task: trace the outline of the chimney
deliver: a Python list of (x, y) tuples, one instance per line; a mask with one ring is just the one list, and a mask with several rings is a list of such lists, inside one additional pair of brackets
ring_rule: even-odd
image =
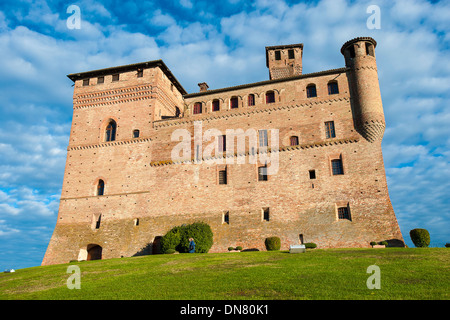
[(205, 92), (207, 91), (209, 87), (206, 82), (202, 82), (204, 83), (199, 83), (198, 85), (200, 88), (200, 92)]

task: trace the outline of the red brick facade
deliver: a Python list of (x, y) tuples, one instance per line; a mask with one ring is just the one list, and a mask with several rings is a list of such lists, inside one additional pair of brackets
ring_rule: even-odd
[[(202, 92), (187, 94), (161, 60), (68, 75), (75, 82), (73, 120), (57, 224), (42, 264), (53, 264), (88, 258), (90, 248), (100, 246), (102, 259), (158, 252), (158, 238), (175, 226), (202, 220), (210, 225), (214, 234), (214, 244), (210, 252), (221, 252), (232, 246), (263, 250), (265, 237), (280, 236), (283, 250), (301, 242), (315, 242), (319, 248), (340, 247), (369, 247), (371, 241), (389, 240), (393, 244), (401, 244), (403, 239), (389, 198), (381, 148), (381, 142), (385, 125), (374, 50), (377, 43), (371, 38), (355, 38), (341, 47), (347, 64), (344, 68), (301, 75), (301, 57), (303, 45), (266, 48), (271, 80), (228, 88), (209, 90), (204, 84)], [(203, 140), (193, 128), (201, 124), (202, 134), (213, 128), (225, 135), (227, 129), (249, 132), (267, 129), (268, 149), (258, 149), (261, 138), (257, 133), (257, 148), (251, 148), (248, 138), (243, 151), (215, 154), (211, 162), (202, 152), (213, 142)], [(189, 153), (183, 162), (173, 158), (173, 150), (181, 145), (177, 132), (189, 133)], [(259, 181), (258, 168), (264, 164), (263, 154), (276, 161), (278, 170), (264, 181)], [(115, 123), (114, 141), (106, 141), (106, 129), (112, 119)], [(279, 131), (279, 149), (271, 146), (272, 128)], [(273, 76), (284, 62), (292, 72), (279, 76)], [(308, 97), (306, 89), (315, 84), (316, 97)], [(103, 195), (97, 195), (99, 180), (104, 182)], [(280, 50), (276, 66), (269, 56)], [(195, 103), (201, 103), (201, 113), (194, 114)], [(227, 134), (226, 151), (230, 152), (231, 142)], [(287, 51), (293, 47), (295, 51), (293, 59)], [(223, 185), (223, 173), (227, 181)]]

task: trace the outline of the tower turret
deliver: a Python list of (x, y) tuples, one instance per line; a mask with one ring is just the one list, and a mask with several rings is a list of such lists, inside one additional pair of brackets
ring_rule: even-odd
[(269, 75), (271, 80), (276, 79), (288, 77), (302, 74), (302, 64), (303, 44), (299, 43), (301, 44), (297, 44), (274, 46), (266, 47), (266, 64), (269, 69)]
[(370, 142), (381, 140), (383, 136), (385, 128), (385, 122), (378, 77), (375, 53), (376, 41), (370, 37), (358, 37), (346, 42), (341, 48), (341, 52), (345, 58), (345, 62), (347, 67), (351, 68), (350, 75), (350, 85), (354, 99), (354, 115), (356, 128), (361, 135)]

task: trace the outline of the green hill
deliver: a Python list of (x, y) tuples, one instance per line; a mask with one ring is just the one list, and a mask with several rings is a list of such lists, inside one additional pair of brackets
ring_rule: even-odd
[[(449, 299), (450, 267), (450, 248), (386, 248), (380, 249), (312, 249), (305, 253), (291, 254), (282, 251), (274, 252), (245, 252), (194, 254), (156, 255), (105, 260), (78, 262), (69, 264), (38, 267), (17, 270), (13, 273), (0, 273), (0, 299), (37, 299), (41, 300), (66, 299), (123, 299), (180, 300), (281, 299), (285, 300), (300, 299)], [(377, 265), (380, 269), (380, 277), (381, 289), (368, 289), (366, 283), (371, 274), (366, 272), (370, 265)], [(74, 265), (80, 268), (80, 289), (68, 289), (67, 280), (73, 273), (67, 273), (67, 268)]]

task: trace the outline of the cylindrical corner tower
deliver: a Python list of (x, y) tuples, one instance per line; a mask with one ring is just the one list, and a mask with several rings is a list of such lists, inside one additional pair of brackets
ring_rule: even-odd
[(345, 58), (345, 62), (347, 67), (351, 68), (350, 77), (351, 88), (354, 100), (354, 113), (356, 129), (362, 136), (370, 142), (381, 141), (385, 130), (385, 122), (378, 77), (375, 53), (376, 41), (370, 37), (358, 37), (346, 42), (341, 48), (341, 52)]

